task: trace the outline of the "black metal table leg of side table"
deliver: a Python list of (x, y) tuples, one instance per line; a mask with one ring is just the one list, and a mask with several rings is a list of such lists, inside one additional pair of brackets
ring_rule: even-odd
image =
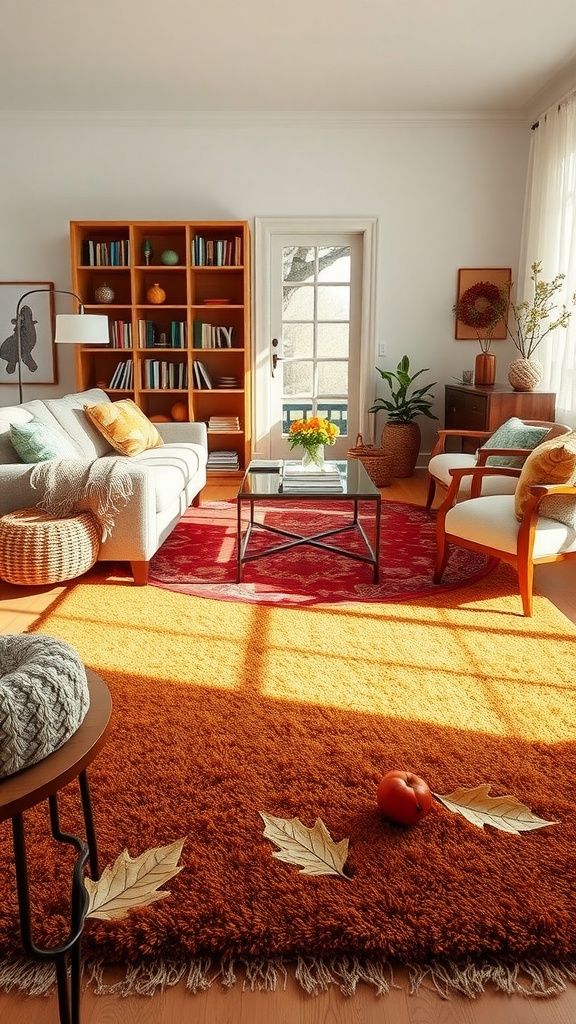
[[(51, 962), (55, 964), (60, 1024), (80, 1024), (81, 952), (81, 938), (89, 901), (88, 893), (84, 881), (84, 868), (89, 857), (92, 869), (97, 863), (97, 849), (87, 780), (83, 772), (84, 780), (80, 782), (83, 811), (88, 842), (74, 835), (61, 831), (56, 794), (48, 797), (52, 835), (56, 841), (70, 844), (76, 848), (78, 855), (73, 870), (70, 912), (70, 927), (67, 938), (58, 946), (42, 948), (36, 945), (32, 936), (31, 910), (24, 824), (22, 814), (13, 816), (12, 823), (21, 936), (25, 952), (32, 958), (42, 963)], [(68, 964), (70, 968), (70, 981), (68, 977)]]

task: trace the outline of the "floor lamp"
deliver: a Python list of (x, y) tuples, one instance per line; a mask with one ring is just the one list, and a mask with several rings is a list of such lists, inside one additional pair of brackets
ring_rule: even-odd
[(55, 344), (108, 345), (110, 340), (108, 317), (103, 315), (85, 314), (82, 300), (77, 294), (71, 291), (54, 288), (38, 288), (29, 290), (21, 296), (17, 303), (15, 323), (15, 329), (17, 352), (19, 400), (21, 405), (23, 400), (22, 371), (21, 311), (25, 299), (29, 296), (36, 293), (57, 294), (65, 294), (73, 297), (77, 300), (79, 307), (78, 314), (57, 314), (56, 319)]

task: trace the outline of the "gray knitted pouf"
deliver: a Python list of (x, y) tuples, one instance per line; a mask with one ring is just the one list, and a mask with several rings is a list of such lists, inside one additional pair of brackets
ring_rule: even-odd
[(89, 693), (85, 668), (76, 651), (65, 642), (47, 635), (0, 635), (0, 779), (39, 761), (57, 749), (79, 728), (89, 707)]

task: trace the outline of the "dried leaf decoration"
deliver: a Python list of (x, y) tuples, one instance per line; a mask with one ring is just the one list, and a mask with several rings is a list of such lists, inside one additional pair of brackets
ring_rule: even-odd
[(147, 906), (170, 895), (168, 890), (157, 892), (158, 887), (181, 871), (182, 867), (177, 865), (184, 843), (184, 838), (168, 846), (150, 849), (133, 860), (125, 850), (121, 853), (112, 866), (108, 865), (97, 882), (85, 877), (85, 884), (90, 897), (87, 917), (109, 920), (118, 920), (126, 917), (132, 908)]
[(472, 789), (460, 788), (447, 795), (433, 794), (441, 803), (451, 811), (462, 815), (471, 823), (481, 828), (487, 824), (505, 832), (518, 835), (525, 831), (533, 830), (557, 823), (553, 821), (547, 821), (534, 815), (528, 807), (510, 795), (495, 797), (489, 796), (490, 784), (484, 784)]
[(280, 848), (271, 855), (275, 858), (300, 867), (300, 873), (311, 875), (337, 875), (344, 878), (348, 878), (343, 869), (348, 853), (349, 839), (344, 839), (336, 844), (321, 819), (317, 818), (313, 828), (309, 829), (297, 818), (288, 819), (276, 818), (260, 812), (265, 825), (263, 835)]

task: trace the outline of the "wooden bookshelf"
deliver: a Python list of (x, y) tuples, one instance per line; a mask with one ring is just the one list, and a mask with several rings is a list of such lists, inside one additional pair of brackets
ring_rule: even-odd
[[(76, 385), (80, 391), (97, 385), (108, 392), (112, 400), (130, 396), (148, 417), (228, 423), (228, 429), (208, 429), (209, 454), (228, 451), (237, 454), (238, 469), (209, 469), (210, 475), (239, 475), (249, 463), (251, 448), (250, 369), (250, 236), (247, 221), (196, 221), (174, 222), (142, 221), (74, 221), (70, 223), (72, 289), (82, 298), (87, 313), (107, 313), (110, 326), (110, 346), (76, 346)], [(105, 285), (115, 294), (111, 301), (99, 304), (96, 293)], [(165, 299), (156, 305), (147, 295), (156, 284), (165, 294)]]

